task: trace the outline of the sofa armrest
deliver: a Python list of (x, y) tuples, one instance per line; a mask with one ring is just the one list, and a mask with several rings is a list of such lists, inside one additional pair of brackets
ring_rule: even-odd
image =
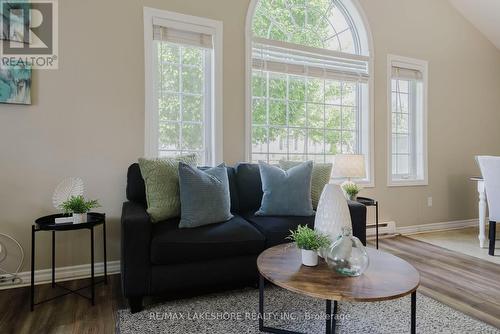
[(348, 201), (348, 205), (350, 213), (352, 223), (353, 231), (353, 235), (356, 236), (366, 247), (366, 214), (367, 210), (365, 205), (355, 201)]
[(144, 205), (136, 202), (125, 202), (122, 207), (121, 228), (121, 273), (122, 287), (125, 297), (141, 297), (148, 294), (150, 282), (150, 274), (151, 270), (150, 257), (150, 252), (152, 228), (152, 223)]

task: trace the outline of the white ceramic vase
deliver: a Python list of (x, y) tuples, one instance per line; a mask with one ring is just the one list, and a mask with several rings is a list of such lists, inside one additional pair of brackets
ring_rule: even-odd
[(79, 224), (85, 222), (85, 218), (86, 214), (78, 213), (73, 213), (72, 215), (73, 219), (73, 223), (75, 224)]
[(308, 250), (302, 249), (301, 251), (302, 263), (303, 265), (312, 267), (318, 265), (318, 255), (317, 251)]
[(328, 236), (333, 243), (342, 233), (342, 227), (352, 227), (352, 225), (349, 208), (343, 191), (338, 184), (327, 184), (323, 189), (316, 212), (314, 228), (317, 232)]

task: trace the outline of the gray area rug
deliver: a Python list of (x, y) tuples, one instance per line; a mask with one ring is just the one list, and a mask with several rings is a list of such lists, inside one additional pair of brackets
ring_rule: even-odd
[[(258, 333), (258, 289), (244, 289), (167, 302), (151, 306), (139, 313), (132, 314), (127, 310), (119, 310), (117, 329), (120, 334), (139, 333)], [(360, 303), (340, 302), (337, 319), (337, 333), (410, 333), (410, 295), (397, 300), (373, 303)], [(308, 333), (325, 333), (325, 301), (302, 296), (270, 285), (265, 291), (265, 325)], [(472, 318), (428, 297), (417, 294), (417, 333), (500, 333), (500, 330)]]

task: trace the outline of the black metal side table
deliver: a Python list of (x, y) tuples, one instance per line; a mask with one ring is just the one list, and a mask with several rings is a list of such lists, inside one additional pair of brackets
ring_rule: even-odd
[(379, 215), (378, 211), (379, 211), (378, 205), (378, 201), (374, 199), (363, 197), (357, 197), (356, 201), (366, 206), (373, 206), (375, 207), (376, 215), (376, 249), (380, 248), (379, 247)]
[[(86, 222), (78, 224), (68, 223), (55, 224), (55, 218), (66, 217), (64, 214), (58, 214), (42, 217), (35, 220), (35, 224), (32, 227), (31, 263), (31, 299), (30, 308), (33, 312), (34, 306), (72, 293), (76, 294), (91, 301), (93, 306), (95, 303), (95, 285), (103, 282), (107, 285), (107, 268), (106, 245), (106, 231), (105, 214), (99, 213), (88, 213)], [(91, 284), (75, 290), (63, 286), (56, 283), (55, 278), (55, 233), (61, 231), (78, 230), (85, 229), (90, 230), (91, 252)], [(36, 233), (43, 231), (52, 231), (52, 288), (59, 287), (67, 291), (66, 293), (41, 301), (35, 303), (35, 286), (34, 282), (35, 262), (35, 241)], [(104, 259), (104, 280), (97, 282), (95, 281), (94, 272), (94, 227), (102, 224)], [(80, 291), (89, 287), (91, 288), (91, 297), (81, 294)]]

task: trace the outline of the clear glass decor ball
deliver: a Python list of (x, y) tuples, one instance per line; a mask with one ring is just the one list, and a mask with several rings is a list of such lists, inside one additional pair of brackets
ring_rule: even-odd
[(335, 241), (333, 243), (326, 252), (324, 252), (326, 262), (330, 269), (334, 270), (338, 273), (345, 276), (359, 276), (364, 272), (365, 272), (369, 265), (369, 258), (366, 249), (359, 239), (352, 235), (352, 229), (349, 227), (343, 227), (341, 236)]

